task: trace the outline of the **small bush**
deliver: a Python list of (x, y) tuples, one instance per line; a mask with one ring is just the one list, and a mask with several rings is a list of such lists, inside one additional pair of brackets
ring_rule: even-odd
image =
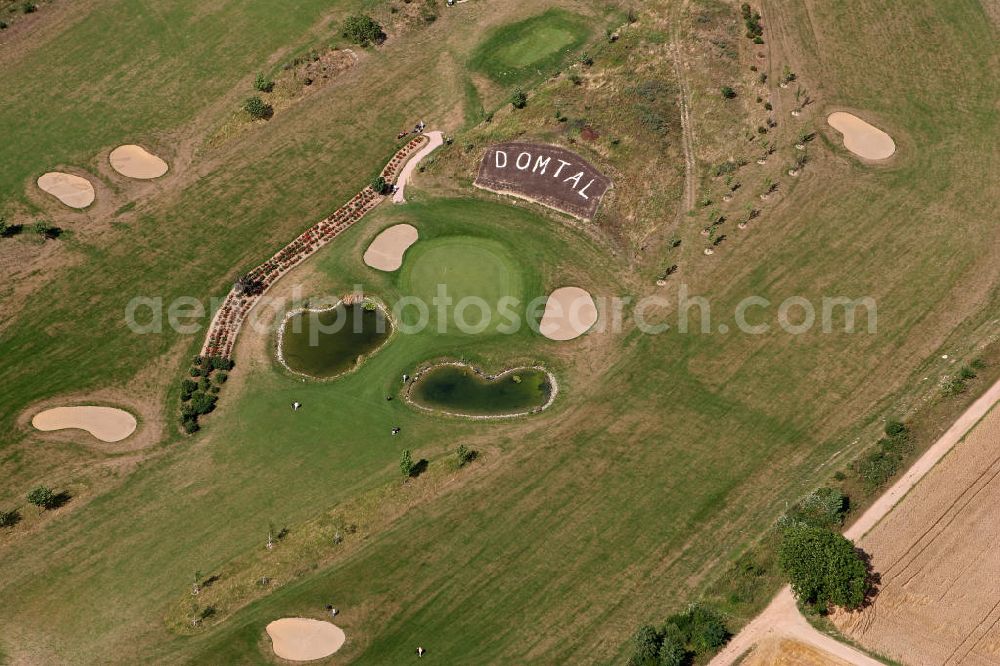
[(721, 90), (722, 97), (726, 99), (732, 99), (737, 96), (736, 92), (732, 87), (728, 86), (723, 86)]
[(53, 240), (58, 238), (62, 233), (62, 229), (46, 221), (38, 220), (32, 226), (32, 231), (44, 240)]
[(191, 399), (191, 397), (198, 387), (197, 383), (189, 379), (182, 379), (180, 399), (185, 402)]
[(183, 417), (181, 420), (181, 425), (184, 432), (188, 434), (192, 434), (201, 429), (196, 418), (192, 417)]
[(223, 356), (214, 356), (208, 359), (211, 369), (227, 371), (232, 370), (235, 364), (232, 360)]
[(0, 20), (0, 30), (3, 30), (8, 28), (9, 27), (7, 22), (2, 20)]
[(458, 447), (456, 454), (456, 460), (459, 467), (463, 467), (472, 462), (477, 458), (478, 454), (477, 450), (470, 449), (463, 444)]
[(407, 449), (402, 452), (400, 462), (400, 471), (405, 478), (409, 478), (413, 474), (414, 466), (410, 450)]
[(218, 400), (217, 396), (200, 391), (193, 393), (189, 404), (184, 407), (190, 408), (190, 413), (195, 416), (200, 415), (207, 414), (213, 411)]
[(380, 175), (373, 178), (370, 185), (375, 192), (381, 195), (386, 193), (389, 187), (384, 177)]
[(228, 372), (224, 371), (225, 370), (220, 370), (214, 374), (215, 379), (217, 384), (224, 384), (228, 379)]
[(979, 358), (974, 358), (970, 363), (971, 367), (976, 370), (982, 370), (987, 367), (987, 363), (983, 359)]
[(946, 380), (942, 385), (942, 393), (946, 396), (954, 396), (963, 393), (966, 389), (965, 381), (958, 377), (954, 377)]
[(15, 509), (10, 511), (0, 511), (0, 528), (12, 527), (20, 521), (20, 515), (18, 510)]
[(342, 33), (344, 37), (361, 46), (367, 46), (371, 44), (380, 44), (385, 41), (386, 36), (381, 25), (369, 16), (364, 14), (358, 14), (348, 17), (345, 21)]
[(511, 104), (516, 109), (524, 109), (527, 103), (527, 96), (525, 92), (519, 88), (513, 92), (511, 99)]
[(28, 14), (36, 12), (38, 8), (37, 4), (30, 2), (24, 2), (21, 6), (23, 14)]
[(253, 84), (255, 89), (261, 92), (269, 93), (273, 90), (274, 82), (266, 77), (263, 73), (258, 73)]
[(786, 528), (802, 524), (812, 527), (832, 528), (839, 527), (842, 523), (848, 507), (847, 497), (839, 490), (832, 488), (825, 487), (818, 489), (794, 505), (782, 518), (781, 527)]
[(977, 378), (977, 373), (971, 367), (967, 366), (963, 366), (959, 372), (959, 378), (966, 381)]
[(893, 438), (908, 436), (908, 430), (904, 423), (894, 420), (888, 420), (884, 428), (884, 432), (888, 437)]
[(257, 120), (270, 118), (273, 114), (273, 107), (265, 102), (258, 96), (253, 96), (246, 99), (244, 103), (243, 108), (253, 119)]
[(594, 62), (593, 58), (587, 53), (583, 53), (579, 58), (578, 61), (585, 66), (593, 66)]
[(32, 504), (41, 508), (46, 509), (53, 508), (57, 503), (57, 496), (50, 488), (43, 486), (39, 486), (30, 491), (27, 495), (27, 501)]

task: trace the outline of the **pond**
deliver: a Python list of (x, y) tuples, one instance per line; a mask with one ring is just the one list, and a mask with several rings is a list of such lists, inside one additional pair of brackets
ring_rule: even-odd
[(410, 386), (408, 397), (413, 404), (428, 410), (463, 416), (491, 418), (521, 415), (547, 408), (554, 398), (557, 390), (554, 378), (548, 371), (538, 367), (524, 367), (511, 369), (495, 376), (486, 375), (467, 365), (454, 363), (448, 363), (433, 367), (421, 373)]
[(290, 371), (318, 378), (329, 378), (353, 370), (388, 339), (392, 332), (392, 323), (381, 307), (361, 304), (346, 305), (341, 303), (334, 307), (323, 310), (301, 310), (288, 316), (282, 326), (278, 346), (279, 359)]

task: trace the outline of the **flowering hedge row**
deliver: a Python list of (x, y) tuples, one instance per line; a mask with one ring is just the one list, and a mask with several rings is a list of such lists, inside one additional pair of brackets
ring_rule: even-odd
[[(213, 319), (201, 351), (201, 356), (231, 358), (235, 342), (246, 315), (259, 300), (278, 279), (320, 249), (378, 205), (385, 197), (367, 186), (331, 215), (312, 226), (262, 264), (250, 271), (248, 277), (261, 286), (250, 295), (234, 287), (229, 293)], [(403, 167), (410, 157), (430, 139), (425, 135), (419, 135), (397, 151), (381, 173), (386, 182), (395, 183)]]

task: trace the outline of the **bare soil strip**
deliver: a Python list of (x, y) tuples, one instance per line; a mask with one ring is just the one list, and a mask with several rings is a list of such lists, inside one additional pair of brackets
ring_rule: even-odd
[(161, 158), (149, 152), (140, 146), (132, 144), (126, 144), (113, 149), (109, 156), (109, 161), (112, 167), (119, 173), (127, 177), (137, 179), (152, 179), (164, 175), (168, 170), (168, 164)]
[(833, 112), (827, 119), (829, 125), (838, 131), (843, 135), (844, 146), (849, 150), (864, 159), (877, 161), (887, 159), (895, 153), (896, 146), (892, 138), (885, 132), (852, 114), (844, 112)]
[(398, 224), (384, 230), (374, 239), (363, 255), (364, 263), (370, 267), (378, 270), (390, 272), (400, 269), (405, 251), (418, 240), (419, 234), (416, 228), (408, 224)]
[(86, 208), (95, 201), (95, 191), (93, 186), (86, 178), (63, 172), (49, 172), (44, 174), (37, 179), (37, 184), (40, 189), (54, 196), (61, 202), (67, 206), (78, 209)]
[(137, 427), (137, 421), (133, 415), (121, 409), (97, 406), (71, 406), (48, 409), (35, 415), (32, 420), (32, 426), (41, 431), (49, 431), (65, 429), (83, 429), (101, 441), (110, 443), (120, 441), (131, 435)]
[(325, 658), (337, 652), (346, 640), (343, 630), (329, 622), (305, 618), (283, 618), (272, 622), (266, 626), (266, 631), (272, 642), (272, 649), (278, 657), (293, 661), (308, 661)]

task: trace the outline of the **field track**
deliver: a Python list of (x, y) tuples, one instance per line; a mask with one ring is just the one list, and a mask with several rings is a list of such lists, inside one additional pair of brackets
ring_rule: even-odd
[[(761, 614), (750, 623), (709, 663), (713, 666), (727, 666), (772, 634), (800, 640), (856, 664), (877, 664), (880, 663), (814, 629), (799, 613), (790, 588), (786, 586)], [(843, 534), (850, 539), (858, 540), (876, 526), (944, 456), (976, 426), (1000, 399), (1000, 381), (998, 381), (968, 408), (955, 422), (914, 464), (906, 473), (862, 514)], [(936, 522), (903, 554), (905, 558), (930, 531), (942, 532), (954, 520), (955, 514), (970, 503), (1000, 472), (993, 469), (999, 458), (975, 480), (977, 489), (971, 497), (965, 498), (967, 490), (962, 493), (964, 504), (952, 515), (953, 505), (948, 507)], [(883, 584), (892, 579), (894, 566), (902, 561), (898, 559), (887, 571)], [(918, 557), (929, 544), (924, 544), (907, 562)], [(992, 472), (986, 484), (978, 485), (979, 480)], [(872, 619), (857, 621), (862, 625), (871, 626)], [(950, 514), (951, 516), (938, 531), (934, 529)], [(861, 613), (861, 617), (875, 610), (867, 610)]]

